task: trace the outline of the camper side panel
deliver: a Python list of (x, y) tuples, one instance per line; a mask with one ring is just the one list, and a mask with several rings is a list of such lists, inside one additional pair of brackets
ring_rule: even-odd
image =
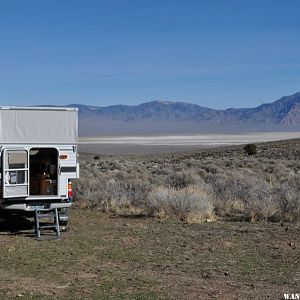
[(69, 148), (59, 149), (59, 161), (60, 169), (59, 171), (60, 175), (59, 193), (61, 196), (69, 194), (68, 193), (68, 180), (77, 178), (77, 170), (78, 166), (77, 161), (77, 147), (71, 147)]

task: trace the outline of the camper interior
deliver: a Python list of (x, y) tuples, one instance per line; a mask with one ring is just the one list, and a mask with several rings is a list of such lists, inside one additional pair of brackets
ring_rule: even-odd
[(44, 195), (57, 195), (57, 181), (58, 159), (58, 153), (57, 149), (53, 148), (32, 148), (29, 152), (29, 166), (30, 180), (29, 191), (31, 196)]

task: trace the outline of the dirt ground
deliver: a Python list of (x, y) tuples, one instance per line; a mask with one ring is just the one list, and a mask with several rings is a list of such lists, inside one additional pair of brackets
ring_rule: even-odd
[(77, 208), (71, 211), (70, 231), (63, 234), (61, 240), (37, 242), (33, 236), (33, 222), (17, 219), (1, 227), (0, 242), (1, 252), (0, 275), (0, 298), (47, 299), (216, 299), (282, 299), (284, 293), (295, 293), (300, 291), (300, 251), (299, 224), (218, 222), (211, 223), (193, 224), (148, 218), (141, 216), (115, 216), (89, 210), (81, 210)]

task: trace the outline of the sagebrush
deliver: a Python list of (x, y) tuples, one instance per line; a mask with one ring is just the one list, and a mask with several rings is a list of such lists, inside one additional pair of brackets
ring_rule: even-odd
[(260, 149), (255, 156), (246, 154), (242, 146), (197, 151), (173, 154), (169, 154), (119, 157), (85, 155), (81, 157), (81, 177), (76, 184), (76, 195), (77, 205), (109, 212), (136, 213), (159, 217), (171, 217), (191, 222), (210, 220), (216, 218), (223, 218), (233, 220), (258, 221), (300, 221), (300, 202), (299, 198), (300, 190), (300, 140), (280, 142), (267, 143), (256, 145)]

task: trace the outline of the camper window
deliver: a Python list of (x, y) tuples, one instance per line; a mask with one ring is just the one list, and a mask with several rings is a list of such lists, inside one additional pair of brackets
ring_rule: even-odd
[(10, 184), (10, 185), (27, 183), (27, 170), (18, 170), (21, 169), (27, 169), (28, 165), (27, 160), (27, 151), (20, 150), (9, 150), (5, 158), (5, 184)]

